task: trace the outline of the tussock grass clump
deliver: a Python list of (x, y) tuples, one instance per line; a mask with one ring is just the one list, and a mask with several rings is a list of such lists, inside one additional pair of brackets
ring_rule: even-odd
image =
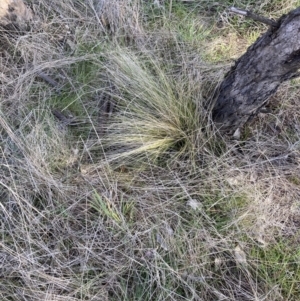
[(194, 83), (184, 81), (167, 75), (153, 58), (140, 56), (121, 49), (108, 55), (108, 64), (106, 68), (108, 79), (113, 85), (117, 93), (110, 95), (116, 103), (116, 113), (108, 126), (106, 141), (112, 155), (111, 159), (120, 161), (129, 158), (139, 164), (143, 161), (162, 159), (162, 156), (168, 154), (172, 157), (195, 155), (199, 139), (205, 139), (205, 135), (201, 133), (201, 128), (205, 126), (207, 119), (201, 108), (201, 95), (194, 95), (189, 87)]
[(141, 18), (140, 1), (136, 0), (123, 0), (121, 1), (113, 0), (109, 2), (105, 0), (94, 0), (94, 5), (92, 6), (97, 16), (97, 19), (108, 32), (113, 34), (117, 37), (127, 36), (128, 39), (137, 38), (141, 37), (143, 34), (143, 28)]

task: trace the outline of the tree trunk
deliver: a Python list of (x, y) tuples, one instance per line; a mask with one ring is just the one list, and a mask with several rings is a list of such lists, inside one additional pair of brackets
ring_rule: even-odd
[(285, 81), (299, 76), (298, 68), (300, 67), (300, 7), (281, 17), (278, 21), (276, 27), (272, 27), (251, 46), (249, 47), (247, 51), (235, 64), (226, 76), (219, 88), (212, 114), (213, 120), (222, 133), (232, 133), (247, 122), (249, 118), (253, 116), (259, 112), (260, 108), (264, 106), (271, 95), (275, 93), (281, 83)]

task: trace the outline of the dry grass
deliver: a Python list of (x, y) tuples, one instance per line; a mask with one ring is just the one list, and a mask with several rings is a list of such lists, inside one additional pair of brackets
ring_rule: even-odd
[(195, 153), (196, 140), (201, 132), (201, 116), (196, 105), (202, 102), (192, 94), (188, 82), (179, 81), (175, 82), (171, 77), (167, 77), (160, 67), (150, 57), (145, 63), (139, 58), (123, 49), (116, 53), (110, 53), (108, 59), (111, 63), (106, 67), (108, 79), (116, 89), (116, 93), (109, 94), (115, 100), (116, 111), (108, 127), (107, 132), (106, 142), (112, 156), (110, 160), (125, 161), (125, 157), (129, 157), (137, 164), (149, 164), (149, 160), (156, 160), (167, 154), (169, 150), (174, 148), (178, 150), (177, 156), (187, 156), (190, 152)]
[[(102, 1), (30, 1), (36, 16), (29, 29), (19, 32), (1, 30), (0, 113), (0, 209), (1, 226), (0, 255), (0, 300), (16, 300), (221, 300), (298, 301), (300, 296), (299, 241), (300, 208), (299, 131), (299, 81), (295, 80), (282, 86), (270, 103), (271, 114), (260, 115), (243, 129), (240, 141), (218, 136), (214, 131), (209, 112), (214, 90), (230, 66), (231, 60), (242, 53), (252, 38), (260, 33), (263, 28), (237, 28), (243, 21), (227, 15), (223, 6), (212, 5), (211, 1), (147, 1), (127, 0)], [(257, 9), (264, 13), (283, 8), (281, 1), (274, 3), (261, 1)], [(233, 37), (231, 48), (217, 51), (218, 45), (223, 45), (229, 36)], [(252, 8), (252, 1), (239, 1), (243, 7)], [(289, 7), (297, 5), (292, 1), (285, 1)]]

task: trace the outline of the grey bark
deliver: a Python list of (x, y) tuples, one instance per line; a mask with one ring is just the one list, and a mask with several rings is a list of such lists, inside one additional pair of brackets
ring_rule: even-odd
[(282, 82), (300, 76), (298, 70), (300, 66), (300, 7), (281, 17), (277, 22), (277, 26), (270, 27), (268, 31), (259, 38), (247, 51), (242, 57), (238, 59), (225, 78), (219, 87), (212, 113), (213, 120), (221, 132), (232, 133), (238, 128), (244, 125), (252, 116), (256, 115), (259, 111), (267, 102), (269, 97), (274, 94)]

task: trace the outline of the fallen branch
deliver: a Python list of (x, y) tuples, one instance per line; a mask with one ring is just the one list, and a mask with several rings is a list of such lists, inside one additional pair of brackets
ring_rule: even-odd
[(268, 25), (276, 28), (279, 26), (278, 22), (276, 22), (272, 20), (262, 16), (257, 15), (250, 11), (246, 10), (238, 9), (240, 8), (231, 7), (229, 10), (234, 13), (237, 14), (244, 16), (248, 18), (250, 18), (254, 20)]

